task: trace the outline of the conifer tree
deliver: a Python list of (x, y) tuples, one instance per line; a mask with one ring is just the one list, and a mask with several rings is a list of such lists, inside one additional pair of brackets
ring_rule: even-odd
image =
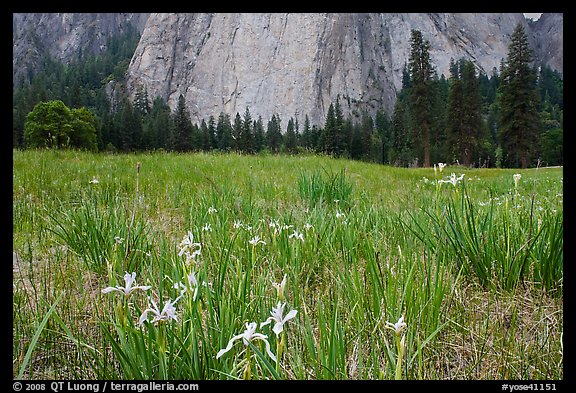
[(310, 121), (308, 116), (306, 113), (304, 123), (304, 127), (301, 138), (301, 144), (304, 148), (308, 150), (312, 150), (313, 148), (312, 138), (310, 125)]
[(222, 151), (228, 151), (232, 149), (234, 141), (232, 135), (232, 128), (229, 115), (221, 112), (219, 116), (218, 121), (216, 127), (216, 135), (218, 143), (218, 149)]
[(192, 125), (185, 101), (184, 97), (181, 93), (178, 100), (178, 103), (173, 116), (173, 127), (172, 141), (171, 145), (173, 150), (181, 152), (190, 151), (192, 148), (192, 134), (193, 132)]
[(216, 121), (213, 115), (210, 115), (208, 122), (208, 134), (209, 150), (213, 150), (217, 148), (218, 144), (216, 134)]
[(412, 30), (411, 35), (411, 51), (409, 61), (409, 68), (411, 84), (410, 91), (410, 105), (413, 135), (416, 141), (423, 152), (423, 167), (430, 167), (430, 136), (432, 124), (432, 113), (433, 91), (431, 83), (434, 72), (430, 59), (430, 41), (424, 40), (421, 32), (417, 30)]
[(390, 122), (388, 116), (384, 111), (378, 110), (376, 114), (375, 123), (376, 130), (381, 139), (382, 147), (382, 155), (381, 162), (385, 164), (389, 163), (389, 153), (392, 148), (393, 142), (393, 136), (391, 130)]
[(258, 118), (254, 123), (253, 127), (254, 131), (254, 148), (255, 152), (260, 152), (264, 148), (265, 140), (265, 135), (262, 117), (258, 115)]
[(337, 121), (334, 108), (334, 104), (330, 103), (327, 113), (324, 127), (321, 134), (320, 141), (319, 140), (321, 151), (327, 154), (336, 154), (337, 150), (336, 142), (337, 138)]
[(133, 107), (140, 115), (142, 117), (148, 114), (151, 109), (147, 90), (144, 86), (140, 84), (136, 89)]
[(238, 139), (238, 146), (239, 150), (245, 153), (254, 153), (254, 140), (252, 119), (248, 106), (245, 111), (241, 126), (240, 133)]
[(239, 113), (237, 111), (232, 127), (232, 138), (233, 140), (232, 145), (232, 149), (236, 149), (239, 151), (244, 151), (242, 148), (241, 141), (243, 130), (243, 122), (241, 117)]
[(285, 136), (285, 146), (287, 151), (291, 153), (295, 153), (296, 151), (297, 146), (298, 142), (295, 127), (294, 119), (290, 118), (287, 125), (287, 128)]
[(282, 143), (283, 137), (281, 133), (280, 119), (278, 115), (273, 114), (267, 125), (267, 130), (266, 135), (267, 145), (272, 152), (277, 153), (280, 148)]
[(210, 148), (210, 138), (208, 126), (205, 120), (203, 118), (202, 120), (199, 129), (199, 138), (200, 144), (199, 148), (204, 151), (208, 151)]
[(499, 116), (499, 141), (504, 153), (505, 161), (510, 166), (526, 168), (530, 164), (533, 154), (537, 147), (538, 134), (540, 130), (540, 119), (537, 111), (538, 97), (535, 72), (530, 65), (533, 59), (527, 36), (522, 25), (518, 24), (512, 35), (508, 54), (502, 70), (498, 96)]

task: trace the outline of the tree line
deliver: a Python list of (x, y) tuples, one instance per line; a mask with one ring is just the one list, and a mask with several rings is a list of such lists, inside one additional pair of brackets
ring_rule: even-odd
[[(236, 151), (248, 154), (263, 152), (299, 154), (306, 151), (398, 166), (429, 166), (436, 162), (447, 162), (480, 167), (526, 167), (540, 160), (547, 165), (560, 165), (563, 159), (563, 83), (560, 75), (546, 66), (534, 67), (526, 35), (519, 24), (512, 37), (507, 58), (502, 60), (499, 70), (493, 69), (490, 76), (478, 71), (471, 61), (464, 59), (450, 59), (450, 77), (438, 76), (430, 59), (430, 44), (417, 29), (412, 31), (410, 57), (404, 68), (402, 82), (392, 116), (379, 109), (373, 117), (365, 111), (355, 111), (344, 117), (340, 96), (330, 104), (323, 125), (312, 125), (306, 115), (301, 125), (296, 118), (282, 119), (277, 113), (269, 119), (253, 118), (249, 107), (232, 117), (224, 112), (193, 124), (184, 97), (180, 96), (174, 111), (159, 97), (150, 99), (144, 87), (138, 86), (132, 101), (122, 89), (117, 89), (113, 100), (107, 99), (111, 79), (122, 84), (129, 59), (138, 41), (137, 33), (130, 31), (126, 37), (112, 38), (106, 52), (99, 56), (82, 56), (67, 66), (46, 60), (46, 72), (40, 73), (15, 88), (13, 104), (13, 146), (17, 148), (59, 146), (75, 146), (93, 150), (125, 152), (162, 149), (172, 151)], [(39, 129), (43, 118), (50, 122), (50, 110), (65, 112), (64, 106), (71, 113), (63, 123), (73, 123), (75, 111), (82, 109), (93, 113), (93, 138), (85, 127), (64, 126), (66, 138), (55, 144), (44, 137), (49, 134), (53, 139), (55, 124)]]

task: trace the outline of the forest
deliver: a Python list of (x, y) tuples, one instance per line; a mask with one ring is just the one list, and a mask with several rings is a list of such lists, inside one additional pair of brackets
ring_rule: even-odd
[[(161, 97), (150, 97), (146, 89), (140, 85), (131, 101), (125, 87), (125, 74), (139, 39), (138, 31), (134, 28), (109, 40), (106, 51), (99, 55), (81, 53), (67, 65), (45, 55), (42, 71), (13, 82), (13, 148), (70, 147), (109, 152), (131, 152), (163, 149), (167, 151), (235, 151), (250, 154), (265, 152), (296, 154), (310, 152), (403, 167), (430, 167), (432, 162), (444, 162), (471, 167), (518, 167), (563, 165), (563, 76), (547, 66), (533, 64), (525, 32), (519, 25), (513, 35), (508, 56), (490, 75), (478, 70), (469, 59), (451, 59), (450, 75), (438, 75), (429, 57), (430, 45), (416, 29), (412, 31), (410, 59), (406, 59), (401, 88), (391, 117), (380, 108), (373, 117), (366, 111), (353, 111), (347, 116), (343, 114), (341, 103), (349, 98), (341, 95), (329, 105), (324, 124), (310, 124), (309, 117), (284, 119), (275, 114), (269, 119), (253, 116), (247, 107), (243, 114), (208, 116), (198, 124), (191, 121), (185, 100), (182, 95), (173, 111)], [(54, 110), (58, 107), (60, 111), (85, 109), (93, 114), (93, 136), (85, 127), (71, 126), (74, 116), (45, 127), (41, 126)], [(60, 129), (61, 137), (55, 137), (51, 130)], [(75, 135), (66, 135), (62, 128), (66, 128)], [(32, 118), (26, 132), (26, 124), (30, 113)], [(80, 128), (84, 137), (77, 135)]]

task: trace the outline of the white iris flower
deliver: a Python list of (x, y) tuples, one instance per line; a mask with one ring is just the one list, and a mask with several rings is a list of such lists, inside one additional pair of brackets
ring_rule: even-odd
[(297, 230), (293, 230), (295, 231), (288, 237), (290, 238), (297, 237), (295, 238), (302, 240), (300, 241), (304, 242), (303, 234), (298, 232)]
[(464, 174), (462, 174), (457, 178), (455, 173), (451, 173), (450, 178), (447, 180), (440, 180), (437, 182), (442, 183), (450, 183), (454, 186), (456, 186), (458, 182), (462, 180), (464, 178)]
[(276, 361), (275, 355), (271, 352), (269, 343), (267, 339), (268, 337), (260, 333), (256, 333), (257, 323), (253, 322), (249, 323), (247, 321), (246, 325), (246, 329), (243, 333), (233, 336), (229, 341), (226, 348), (220, 350), (217, 354), (216, 358), (218, 359), (227, 352), (230, 351), (233, 345), (236, 340), (242, 339), (245, 346), (248, 346), (248, 342), (255, 340), (259, 340), (264, 341), (266, 347), (266, 351), (272, 360)]
[(285, 305), (286, 307), (286, 302), (282, 303), (279, 300), (277, 307), (273, 307), (270, 313), (271, 315), (266, 321), (261, 323), (260, 327), (267, 325), (273, 321), (275, 322), (273, 329), (272, 329), (277, 336), (283, 331), (283, 325), (289, 320), (293, 318), (297, 315), (297, 310), (292, 310), (285, 315), (287, 316), (283, 316)]
[[(149, 297), (149, 307), (143, 313), (139, 319), (139, 325), (142, 325), (148, 318), (148, 312), (152, 313), (154, 316), (151, 322), (156, 323), (162, 321), (167, 321), (173, 319), (177, 321), (176, 310), (174, 306), (180, 297), (173, 301), (170, 299), (165, 303), (163, 309), (160, 311), (155, 301)], [(150, 303), (153, 305), (150, 307)]]
[(264, 245), (266, 245), (266, 242), (262, 240), (260, 240), (260, 236), (256, 235), (255, 237), (250, 240), (249, 239), (249, 243), (255, 246), (260, 243)]
[(126, 272), (124, 276), (125, 283), (125, 287), (119, 286), (113, 287), (109, 287), (102, 289), (102, 293), (109, 293), (115, 291), (123, 292), (125, 296), (128, 296), (137, 289), (145, 291), (149, 290), (152, 286), (141, 286), (133, 285), (135, 282), (136, 272), (130, 273)]
[(183, 239), (180, 244), (181, 250), (180, 248), (179, 256), (186, 254), (187, 259), (193, 259), (201, 253), (201, 244), (194, 241), (194, 237), (190, 230), (188, 231), (186, 236)]
[(407, 325), (404, 321), (404, 316), (401, 316), (397, 323), (386, 322), (386, 326), (391, 329), (394, 330), (397, 335), (399, 335), (402, 331), (403, 329), (407, 327)]

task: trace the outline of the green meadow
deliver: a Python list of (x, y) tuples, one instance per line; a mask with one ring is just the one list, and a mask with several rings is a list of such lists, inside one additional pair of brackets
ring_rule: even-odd
[(248, 155), (209, 153), (98, 154), (68, 150), (13, 150), (13, 377), (20, 379), (411, 379), (563, 379), (563, 168), (502, 169), (472, 169), (454, 166), (407, 169), (311, 155)]

